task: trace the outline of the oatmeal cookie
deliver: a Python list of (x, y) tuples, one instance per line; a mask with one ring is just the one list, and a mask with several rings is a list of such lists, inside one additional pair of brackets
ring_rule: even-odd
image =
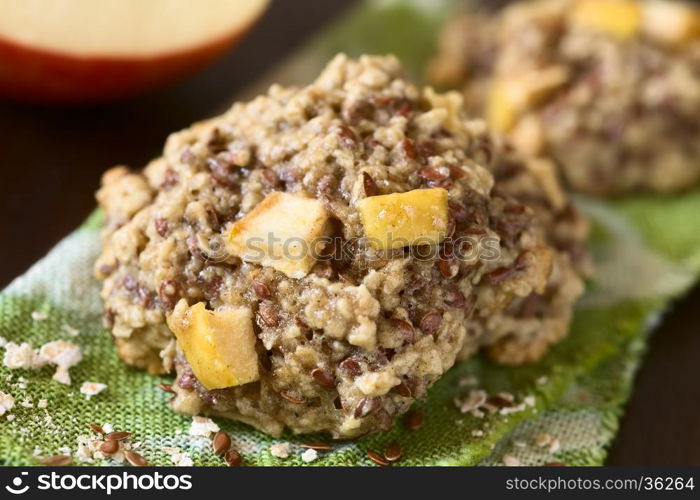
[(637, 191), (672, 192), (695, 186), (700, 178), (700, 144), (696, 139), (700, 129), (700, 9), (690, 4), (661, 0), (538, 0), (531, 2), (518, 2), (495, 15), (462, 13), (449, 21), (442, 34), (441, 51), (429, 70), (434, 82), (463, 89), (469, 110), (486, 115), (494, 128), (508, 135), (513, 143), (526, 154), (551, 156), (556, 160), (567, 183), (573, 189), (594, 195), (607, 196)]
[(464, 342), (468, 319), (476, 311), (482, 318), (498, 312), (515, 300), (546, 291), (554, 249), (548, 244), (533, 211), (514, 198), (493, 191), (493, 176), (484, 165), (484, 122), (465, 120), (459, 94), (440, 94), (408, 83), (396, 58), (365, 56), (356, 61), (337, 55), (314, 82), (305, 88), (272, 86), (267, 94), (246, 103), (237, 103), (225, 114), (170, 136), (161, 157), (136, 174), (121, 167), (106, 174), (97, 197), (105, 213), (104, 250), (95, 267), (104, 284), (105, 319), (124, 362), (156, 373), (177, 370), (172, 406), (177, 412), (221, 416), (246, 422), (275, 436), (287, 428), (296, 433), (325, 431), (341, 439), (390, 428), (394, 416), (405, 413), (454, 362)]

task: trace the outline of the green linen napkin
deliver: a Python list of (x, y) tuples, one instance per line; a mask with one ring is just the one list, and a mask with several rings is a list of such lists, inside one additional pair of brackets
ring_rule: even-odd
[[(275, 440), (243, 424), (215, 419), (217, 424), (231, 435), (234, 448), (244, 456), (244, 465), (373, 465), (366, 455), (368, 448), (382, 452), (392, 440), (400, 443), (404, 454), (398, 465), (473, 465), (565, 463), (569, 465), (601, 465), (614, 434), (649, 332), (669, 305), (691, 287), (700, 273), (700, 231), (696, 222), (700, 207), (700, 192), (674, 197), (637, 197), (608, 203), (581, 198), (576, 201), (595, 223), (592, 249), (598, 270), (578, 307), (571, 334), (538, 364), (520, 367), (500, 367), (479, 356), (458, 365), (433, 387), (424, 406), (426, 420), (419, 430), (409, 430), (399, 421), (389, 433), (336, 444), (309, 463), (303, 461), (301, 443), (327, 439), (323, 436), (290, 436)], [(37, 464), (37, 457), (69, 453), (81, 465), (77, 447), (82, 436), (92, 436), (89, 424), (110, 424), (114, 429), (129, 431), (138, 451), (153, 465), (171, 465), (186, 453), (195, 465), (224, 465), (211, 451), (211, 438), (189, 435), (193, 418), (172, 413), (166, 405), (168, 395), (156, 386), (171, 381), (166, 377), (152, 377), (127, 367), (119, 361), (107, 330), (102, 329), (99, 284), (92, 277), (91, 266), (100, 249), (98, 232), (103, 220), (99, 211), (0, 294), (0, 342), (29, 343), (35, 348), (59, 338), (80, 345), (84, 359), (70, 370), (72, 385), (52, 381), (53, 367), (14, 371), (0, 365), (0, 391), (13, 397), (15, 406), (0, 417), (0, 461), (8, 465)], [(316, 39), (275, 75), (282, 81), (307, 81), (333, 52), (396, 52), (415, 74), (429, 56), (442, 13), (449, 2), (396, 1), (367, 2)], [(479, 416), (460, 413), (453, 401), (478, 388), (493, 394), (504, 392), (514, 395), (514, 407)], [(105, 383), (108, 388), (90, 398), (78, 391), (84, 382)], [(272, 456), (271, 445), (288, 442), (292, 451), (287, 459)], [(107, 465), (116, 463), (109, 459), (94, 462)]]

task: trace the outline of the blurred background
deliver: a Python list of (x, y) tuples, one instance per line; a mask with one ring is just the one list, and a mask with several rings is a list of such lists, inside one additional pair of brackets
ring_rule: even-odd
[[(234, 97), (301, 46), (304, 41), (360, 2), (356, 0), (274, 0), (234, 50), (228, 50), (210, 66), (178, 83), (145, 94), (108, 103), (73, 106), (31, 104), (0, 99), (0, 196), (4, 214), (0, 221), (0, 286), (4, 286), (42, 256), (65, 235), (77, 227), (95, 208), (94, 194), (103, 170), (118, 164), (140, 167), (159, 154), (167, 134), (200, 119), (217, 114), (229, 106)], [(696, 291), (676, 306), (652, 341), (648, 357), (639, 375), (633, 398), (608, 461), (609, 465), (700, 465), (700, 402), (695, 394), (682, 394), (675, 388), (687, 386), (688, 380), (697, 380), (700, 339), (694, 326), (700, 301), (700, 292)]]

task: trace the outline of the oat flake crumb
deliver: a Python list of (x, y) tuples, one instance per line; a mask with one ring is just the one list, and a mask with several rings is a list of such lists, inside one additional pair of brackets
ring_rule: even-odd
[(289, 457), (290, 453), (290, 445), (287, 441), (282, 443), (275, 444), (270, 447), (270, 452), (272, 456), (279, 458), (285, 459)]
[(15, 420), (15, 415), (13, 414), (8, 414), (6, 417), (7, 421), (11, 422)]
[(462, 398), (455, 398), (454, 401), (455, 406), (463, 413), (471, 412), (477, 410), (485, 404), (488, 396), (486, 392), (482, 390), (471, 390), (468, 395)]
[(459, 381), (459, 386), (462, 387), (474, 386), (478, 385), (478, 380), (477, 378), (473, 376), (468, 376), (470, 377), (462, 377)]
[(49, 318), (48, 317), (45, 313), (38, 311), (33, 311), (31, 314), (32, 319), (35, 321), (44, 321)]
[(194, 466), (194, 463), (192, 459), (189, 455), (189, 454), (185, 452), (180, 455), (178, 461), (174, 462), (176, 466), (181, 467), (189, 467)]
[(80, 331), (70, 325), (66, 324), (65, 323), (62, 327), (63, 331), (69, 336), (72, 337), (76, 337), (79, 335)]
[(302, 453), (301, 457), (304, 462), (308, 463), (312, 462), (318, 458), (318, 453), (316, 450), (312, 449), (308, 449)]
[(484, 434), (485, 433), (481, 430), (477, 429), (471, 432), (471, 435), (474, 437), (482, 437)]
[(12, 370), (15, 369), (36, 369), (42, 367), (45, 363), (34, 349), (31, 344), (26, 342), (19, 345), (13, 342), (7, 342), (5, 346), (5, 352), (3, 360), (4, 366)]
[(43, 409), (47, 408), (48, 404), (48, 400), (46, 399), (40, 399), (37, 405), (38, 408)]
[(15, 401), (13, 397), (9, 394), (0, 391), (0, 416), (4, 415), (5, 413), (10, 411), (15, 405)]
[[(527, 406), (525, 402), (512, 406), (504, 407), (497, 411), (502, 415), (508, 415), (517, 413), (525, 410)], [(507, 419), (504, 420), (507, 421)]]
[(38, 356), (57, 366), (53, 379), (63, 384), (70, 385), (71, 381), (69, 371), (70, 368), (74, 366), (82, 360), (82, 353), (79, 346), (70, 342), (59, 340), (44, 344), (40, 349)]
[(505, 466), (512, 467), (522, 466), (522, 464), (519, 459), (515, 456), (511, 454), (504, 454), (502, 458), (502, 461)]
[(189, 432), (190, 435), (195, 436), (202, 436), (207, 437), (213, 432), (218, 432), (220, 429), (218, 425), (209, 418), (205, 417), (198, 416), (194, 416)]
[(84, 382), (80, 388), (80, 392), (85, 395), (88, 400), (93, 396), (98, 394), (107, 388), (106, 384), (95, 382)]
[(544, 433), (543, 433), (536, 435), (534, 441), (536, 446), (539, 447), (546, 447), (551, 445), (554, 440), (554, 439), (550, 434)]
[(552, 441), (549, 446), (549, 452), (553, 454), (558, 452), (559, 451), (560, 451), (561, 446), (560, 442), (558, 438), (553, 438)]
[(183, 452), (178, 448), (165, 447), (161, 449), (170, 456), (172, 463), (176, 466), (185, 467), (189, 467), (194, 465), (193, 461), (190, 456), (188, 452)]

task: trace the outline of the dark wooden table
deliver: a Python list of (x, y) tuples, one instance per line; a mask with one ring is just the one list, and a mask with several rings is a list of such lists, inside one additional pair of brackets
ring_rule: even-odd
[[(4, 214), (0, 221), (0, 287), (23, 272), (84, 219), (94, 208), (94, 194), (102, 171), (116, 164), (141, 166), (158, 154), (168, 133), (224, 109), (236, 91), (248, 85), (355, 0), (277, 0), (244, 43), (203, 73), (171, 88), (139, 98), (104, 106), (84, 108), (47, 108), (0, 102), (0, 196)], [(700, 317), (700, 293), (699, 289), (679, 304), (654, 335), (646, 361), (638, 376), (635, 391), (608, 460), (610, 465), (700, 465), (700, 399), (695, 384), (700, 378), (700, 335), (696, 322)]]

